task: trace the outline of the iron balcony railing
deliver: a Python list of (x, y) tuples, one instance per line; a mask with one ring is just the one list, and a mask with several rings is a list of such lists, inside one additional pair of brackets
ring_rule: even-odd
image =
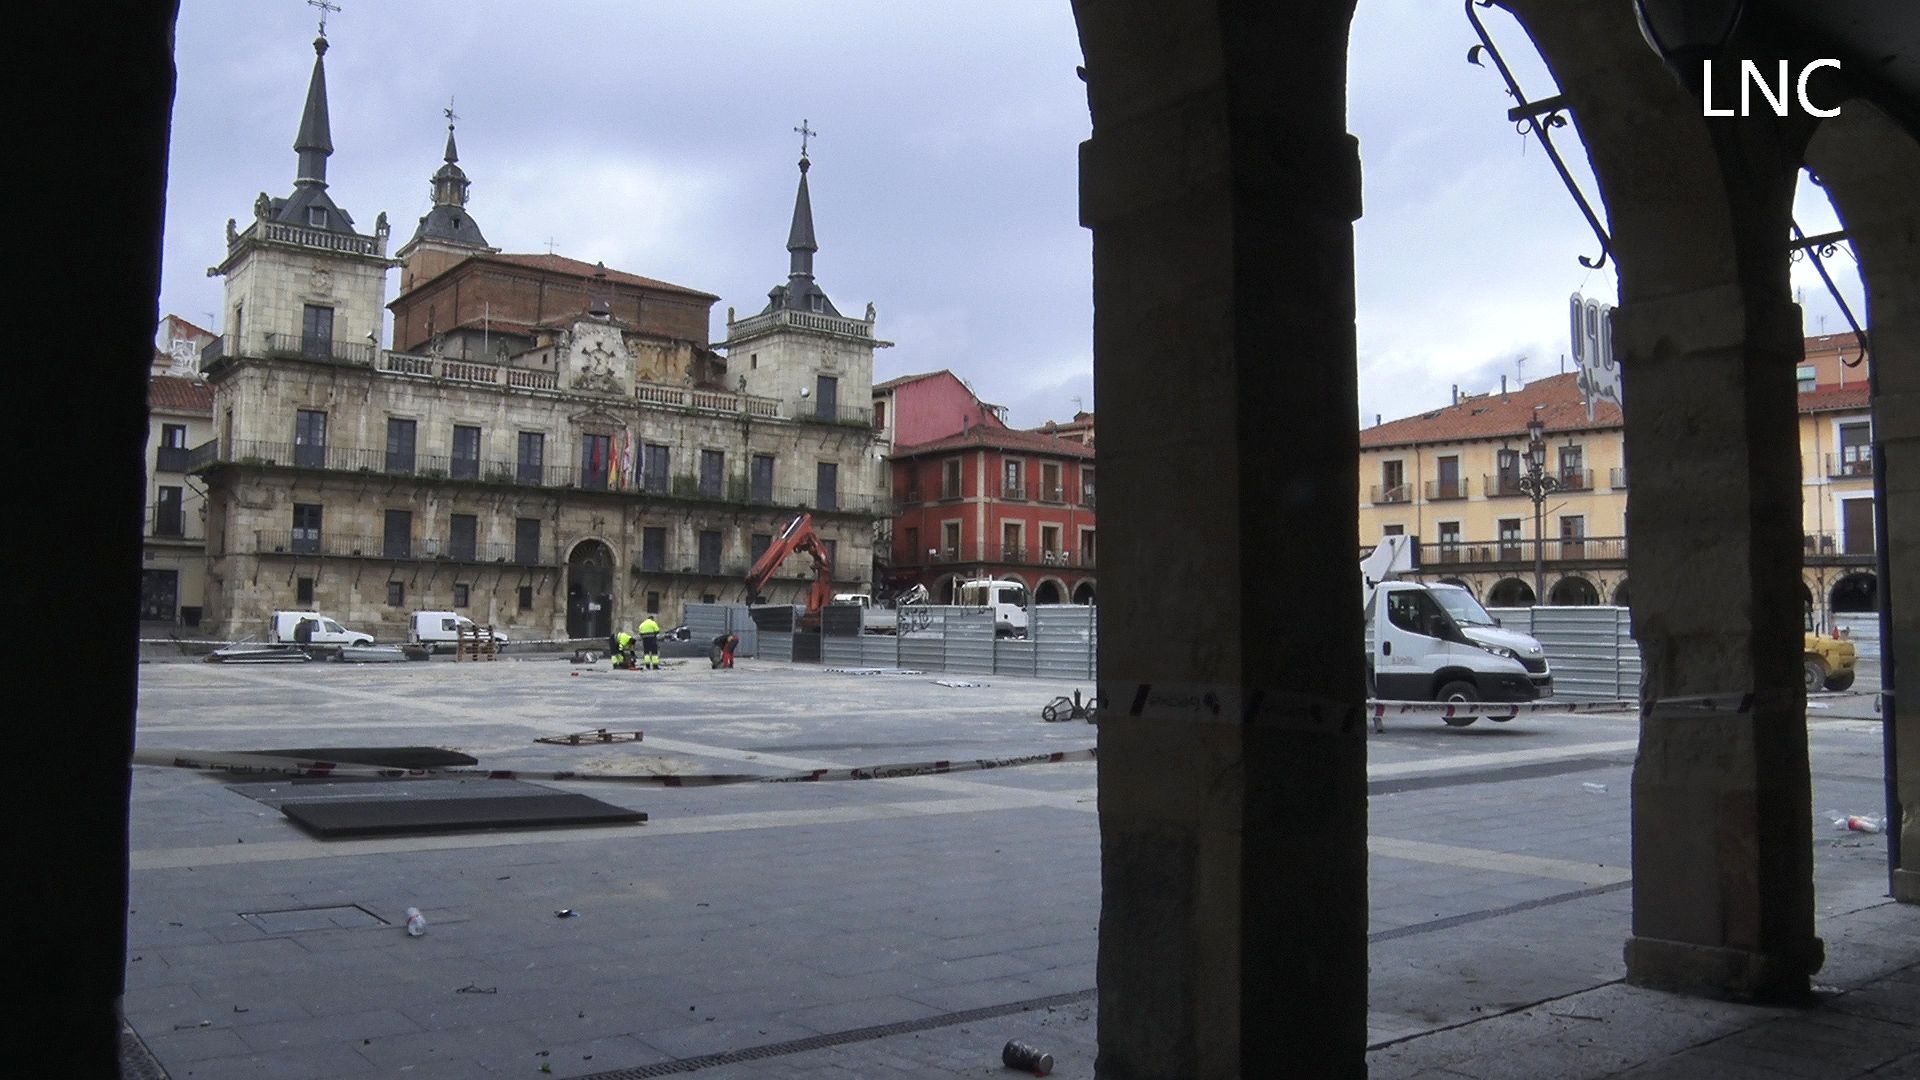
[(410, 454), (329, 444), (234, 440), (224, 455), (215, 439), (189, 452), (188, 472), (201, 472), (223, 464), (246, 466), (297, 467), (339, 472), (413, 477), (424, 480), (460, 480), (485, 484), (616, 492), (745, 506), (757, 506), (880, 515), (890, 512), (887, 499), (878, 493), (851, 493), (844, 490), (823, 491), (816, 485), (756, 485), (738, 476), (725, 477), (717, 487), (694, 473), (667, 474), (654, 477), (626, 477), (616, 486), (610, 468), (562, 465), (446, 454)]
[(958, 499), (964, 497), (963, 490), (963, 484), (957, 480), (951, 482), (943, 481), (941, 488), (940, 498), (944, 500)]
[(1561, 491), (1592, 491), (1594, 486), (1594, 470), (1588, 469), (1564, 469), (1555, 474)]
[(443, 537), (400, 537), (383, 534), (339, 534), (320, 529), (297, 528), (286, 531), (256, 531), (254, 554), (362, 558), (417, 562), (453, 562), (483, 565), (554, 566), (557, 562), (541, 550), (542, 545), (523, 545), (516, 542), (470, 544)]
[(1061, 504), (1066, 503), (1066, 491), (1061, 485), (1046, 485), (1042, 484), (1038, 492), (1039, 501), (1046, 503)]
[(1028, 497), (1027, 487), (1024, 483), (1009, 484), (1003, 483), (1001, 489), (999, 497), (1006, 500), (1025, 501)]
[(186, 447), (163, 446), (158, 448), (156, 459), (156, 472), (166, 472), (183, 473), (187, 471), (190, 452)]
[(1873, 462), (1870, 447), (1854, 447), (1837, 454), (1826, 454), (1826, 476), (1831, 479), (1860, 478), (1870, 478), (1873, 474)]
[(1467, 498), (1468, 486), (1466, 479), (1462, 478), (1430, 480), (1426, 482), (1426, 498), (1430, 501), (1456, 500)]
[(1520, 474), (1514, 473), (1487, 474), (1483, 478), (1483, 492), (1487, 498), (1518, 496), (1525, 496), (1519, 485)]
[(1875, 555), (1875, 540), (1871, 530), (1857, 532), (1850, 531), (1843, 535), (1833, 532), (1806, 533), (1803, 538), (1805, 555), (1816, 560), (1846, 560), (1859, 558), (1870, 559)]
[(786, 412), (790, 418), (799, 421), (862, 427), (870, 429), (874, 427), (872, 408), (823, 402), (813, 398), (803, 398), (789, 403)]
[(1411, 486), (1404, 483), (1392, 485), (1374, 485), (1371, 490), (1371, 501), (1375, 504), (1395, 504), (1411, 502)]
[(376, 349), (371, 342), (358, 342), (327, 337), (269, 332), (264, 335), (264, 353), (271, 357), (293, 357), (371, 367)]
[[(1533, 564), (1537, 545), (1542, 548), (1545, 561), (1551, 563), (1580, 561), (1591, 562), (1620, 562), (1627, 558), (1627, 542), (1625, 537), (1590, 537), (1574, 538), (1548, 537), (1542, 542), (1517, 538), (1487, 541), (1460, 541), (1444, 540), (1420, 543), (1420, 558), (1423, 567), (1435, 566)], [(1364, 549), (1362, 557), (1372, 550)]]
[(1627, 489), (1628, 485), (1627, 469), (1623, 467), (1610, 469), (1610, 485), (1613, 490)]

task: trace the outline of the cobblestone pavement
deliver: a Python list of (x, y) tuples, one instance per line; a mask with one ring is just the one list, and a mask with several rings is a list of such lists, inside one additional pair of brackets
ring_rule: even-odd
[[(286, 786), (157, 766), (135, 768), (128, 994), (130, 1060), (150, 1054), (155, 1076), (208, 1078), (647, 1076), (822, 1078), (1004, 1076), (1000, 1047), (1019, 1038), (1053, 1054), (1056, 1077), (1093, 1076), (1099, 873), (1094, 764), (1071, 763), (883, 781), (670, 788), (615, 781), (549, 784), (650, 814), (644, 825), (325, 841), (306, 836), (267, 803)], [(1636, 722), (1629, 716), (1578, 715), (1459, 728), (1404, 720), (1371, 737), (1371, 1073), (1377, 1077), (1911, 1075), (1920, 1034), (1920, 910), (1886, 901), (1884, 840), (1811, 821), (1828, 958), (1822, 1006), (1790, 1012), (1707, 1003), (1629, 988), (1620, 983), (1630, 904), (1626, 798)], [(142, 750), (424, 745), (462, 749), (489, 767), (627, 774), (761, 772), (1014, 755), (1091, 747), (1091, 726), (1039, 720), (1046, 700), (1087, 686), (991, 675), (978, 687), (939, 687), (930, 676), (850, 675), (753, 660), (721, 673), (695, 661), (650, 674), (511, 657), (494, 663), (243, 667), (190, 663), (144, 665), (138, 742)], [(1815, 807), (1825, 813), (1880, 813), (1880, 730), (1867, 697), (1842, 697), (1813, 712)], [(600, 727), (646, 731), (641, 743), (564, 747), (533, 739)], [(409, 938), (403, 912), (422, 909), (428, 932)], [(320, 790), (357, 795), (366, 785), (340, 781)]]

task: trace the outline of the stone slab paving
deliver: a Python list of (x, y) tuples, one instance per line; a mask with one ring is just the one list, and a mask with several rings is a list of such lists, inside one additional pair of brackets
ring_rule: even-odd
[[(305, 837), (246, 785), (195, 771), (136, 768), (127, 1014), (133, 1030), (171, 1077), (527, 1076), (872, 1077), (1003, 1076), (999, 1047), (1017, 1037), (1054, 1053), (1057, 1077), (1093, 1076), (1099, 859), (1094, 764), (1067, 764), (883, 781), (664, 788), (615, 781), (551, 784), (650, 813), (648, 825), (334, 841)], [(1465, 728), (1401, 721), (1370, 740), (1373, 1074), (1495, 1076), (1515, 1062), (1553, 1063), (1525, 1075), (1599, 1076), (1690, 1059), (1711, 1068), (1779, 1068), (1800, 1022), (1818, 1025), (1805, 1046), (1856, 1033), (1858, 1053), (1817, 1055), (1823, 1067), (1887, 1068), (1916, 1036), (1888, 1016), (1912, 995), (1900, 965), (1920, 956), (1920, 911), (1885, 903), (1882, 840), (1812, 824), (1837, 1007), (1786, 1015), (1666, 998), (1618, 984), (1629, 915), (1626, 814), (1634, 719), (1581, 714)], [(491, 664), (257, 667), (159, 663), (142, 667), (140, 748), (219, 750), (292, 745), (437, 745), (473, 754), (487, 767), (638, 774), (759, 772), (1012, 755), (1092, 746), (1089, 724), (1040, 722), (1041, 704), (1086, 685), (996, 676), (979, 688), (941, 688), (929, 677), (839, 675), (755, 660), (727, 673), (689, 664), (650, 674), (508, 658)], [(1858, 813), (1879, 807), (1877, 722), (1852, 715), (1815, 718), (1815, 807)], [(533, 739), (598, 727), (645, 730), (639, 743), (556, 748)], [(428, 933), (412, 939), (401, 928), (409, 905), (427, 913)]]

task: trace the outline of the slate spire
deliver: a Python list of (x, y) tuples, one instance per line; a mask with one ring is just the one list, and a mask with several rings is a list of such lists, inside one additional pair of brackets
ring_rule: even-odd
[(787, 245), (790, 255), (790, 278), (811, 278), (813, 271), (813, 256), (818, 250), (814, 232), (807, 179), (810, 163), (804, 151), (797, 165), (800, 173), (791, 227)]
[(325, 187), (327, 159), (333, 151), (330, 135), (324, 64), (324, 55), (328, 47), (326, 38), (322, 36), (314, 40), (316, 57), (302, 119), (294, 146), (298, 156), (296, 185)]

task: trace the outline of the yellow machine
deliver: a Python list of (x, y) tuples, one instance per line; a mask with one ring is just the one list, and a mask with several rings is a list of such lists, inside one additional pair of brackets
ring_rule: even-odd
[(1806, 631), (1804, 637), (1804, 679), (1806, 692), (1813, 693), (1821, 690), (1840, 691), (1848, 689), (1855, 681), (1856, 647), (1852, 641), (1844, 637), (1820, 633), (1815, 625), (1810, 602), (1806, 608)]

